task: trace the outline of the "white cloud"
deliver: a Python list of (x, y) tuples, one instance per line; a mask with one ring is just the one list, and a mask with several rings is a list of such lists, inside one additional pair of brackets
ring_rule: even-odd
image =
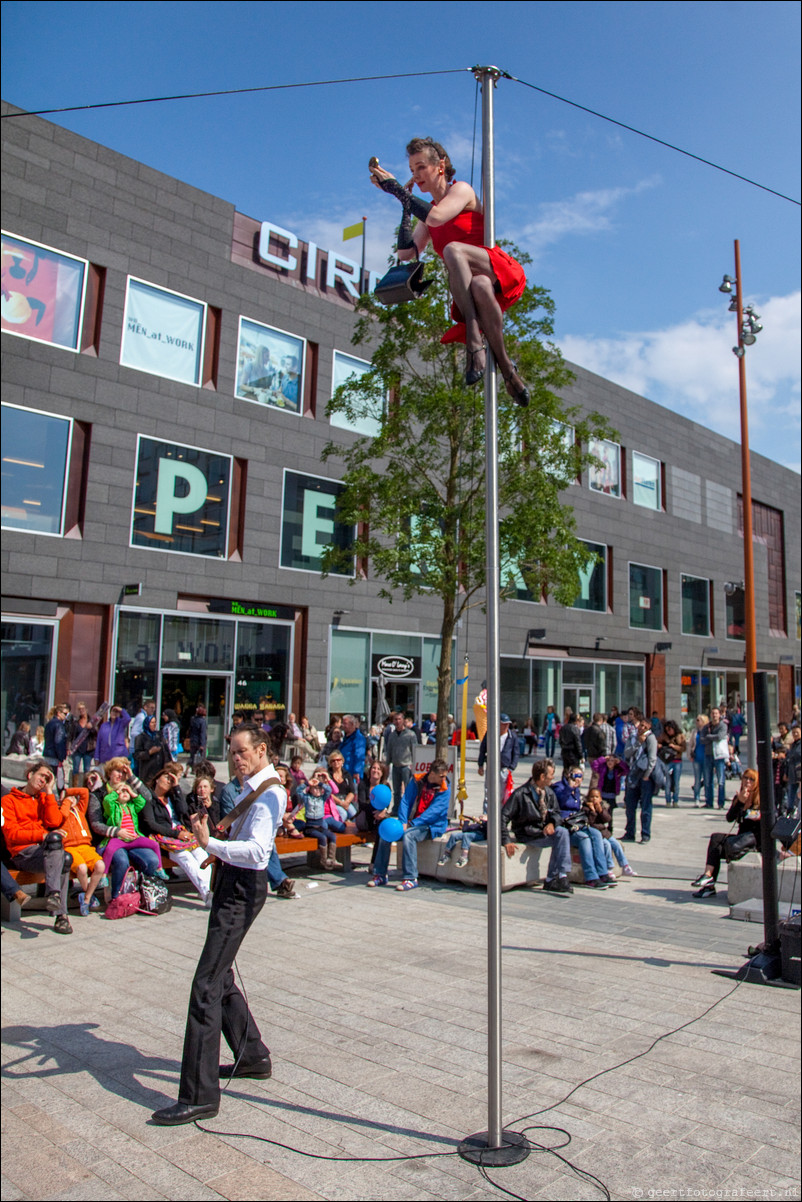
[(584, 235), (613, 229), (612, 215), (615, 209), (625, 199), (657, 186), (661, 181), (659, 176), (653, 176), (641, 181), (632, 187), (620, 187), (581, 192), (568, 199), (540, 204), (536, 219), (524, 225), (519, 241), (535, 258), (548, 246), (568, 235)]
[[(735, 440), (740, 438), (737, 367), (731, 348), (735, 341), (735, 320), (728, 311), (703, 311), (665, 330), (625, 333), (616, 338), (597, 338), (569, 335), (557, 340), (566, 358), (639, 394), (645, 395)], [(788, 462), (789, 447), (799, 446), (800, 404), (800, 292), (757, 303), (763, 327), (756, 344), (747, 350), (747, 387), (750, 445), (784, 465), (799, 470), (799, 459)]]

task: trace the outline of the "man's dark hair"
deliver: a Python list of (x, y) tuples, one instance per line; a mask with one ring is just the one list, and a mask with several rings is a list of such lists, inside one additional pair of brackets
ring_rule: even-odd
[(55, 781), (55, 772), (51, 765), (46, 762), (43, 758), (37, 758), (26, 763), (24, 770), (26, 780), (35, 772), (43, 768), (47, 770)]
[(448, 772), (449, 766), (446, 760), (442, 759), (434, 759), (429, 768), (429, 772)]
[(550, 760), (542, 759), (534, 762), (531, 775), (533, 781), (537, 781), (546, 776), (551, 765)]
[(245, 722), (236, 730), (236, 735), (231, 737), (240, 737), (244, 735), (248, 736), (252, 746), (255, 747), (262, 743), (267, 745), (268, 739), (266, 734), (261, 727), (252, 722)]

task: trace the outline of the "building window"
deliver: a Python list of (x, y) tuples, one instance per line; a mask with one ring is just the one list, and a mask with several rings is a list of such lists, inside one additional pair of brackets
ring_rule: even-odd
[(638, 452), (633, 452), (632, 461), (632, 500), (634, 504), (654, 510), (660, 510), (662, 506), (662, 490), (661, 483), (662, 465), (659, 461)]
[(726, 637), (730, 639), (745, 640), (745, 595), (743, 587), (734, 585), (725, 588), (726, 610)]
[(2, 527), (57, 536), (63, 535), (72, 435), (72, 421), (37, 411), (3, 404), (2, 412)]
[(3, 332), (75, 351), (81, 346), (81, 329), (87, 278), (87, 262), (42, 245), (24, 240), (3, 232), (2, 237), (2, 282), (1, 328)]
[(629, 567), (630, 628), (648, 631), (663, 631), (663, 608), (664, 574), (662, 569), (631, 563)]
[(53, 693), (56, 655), (57, 627), (55, 623), (34, 622), (29, 619), (10, 616), (2, 621), (2, 654), (0, 658), (0, 692), (4, 753), (12, 735), (23, 721), (29, 723), (31, 736), (36, 734), (37, 727), (44, 724)]
[(601, 612), (607, 612), (607, 546), (582, 540), (585, 547), (597, 558), (580, 570), (580, 592), (572, 608)]
[(236, 397), (265, 406), (278, 408), (296, 415), (302, 413), (306, 344), (304, 339), (240, 316), (237, 362)]
[(589, 445), (589, 453), (601, 461), (601, 465), (590, 467), (589, 472), (589, 486), (591, 490), (619, 498), (623, 495), (621, 475), (621, 447), (617, 444), (603, 439), (591, 439)]
[[(315, 572), (321, 572), (323, 549), (332, 544), (345, 552), (353, 545), (355, 527), (338, 522), (336, 512), (338, 499), (344, 491), (344, 485), (328, 479), (303, 475), (285, 470), (282, 510), (282, 526), (280, 567)], [(353, 576), (353, 566), (349, 572), (336, 567), (331, 570), (333, 575)]]
[(681, 581), (682, 620), (682, 633), (686, 635), (707, 636), (711, 635), (710, 608), (710, 581), (705, 578), (700, 578), (682, 574)]
[(579, 483), (577, 477), (569, 458), (575, 444), (575, 433), (573, 425), (551, 418), (552, 439), (540, 445), (540, 456), (543, 470), (566, 485)]
[[(766, 546), (769, 624), (771, 634), (776, 637), (785, 637), (787, 633), (786, 606), (786, 587), (784, 541), (784, 519), (781, 511), (757, 501), (752, 501), (753, 541)], [(738, 523), (739, 533), (743, 538), (743, 497), (738, 495)]]
[(192, 385), (200, 386), (204, 354), (204, 337), (207, 306), (202, 302), (130, 277), (127, 286), (120, 359), (121, 365), (154, 375)]
[[(381, 428), (381, 423), (387, 396), (374, 394), (369, 397), (353, 397), (352, 402), (357, 412), (351, 420), (341, 411), (330, 413), (330, 425), (373, 438), (377, 437)], [(335, 350), (333, 357), (332, 380), (332, 397), (336, 390), (349, 380), (365, 376), (371, 369), (371, 363)]]
[(132, 520), (131, 545), (156, 550), (225, 558), (228, 550), (229, 507), (232, 473), (231, 456), (139, 436)]

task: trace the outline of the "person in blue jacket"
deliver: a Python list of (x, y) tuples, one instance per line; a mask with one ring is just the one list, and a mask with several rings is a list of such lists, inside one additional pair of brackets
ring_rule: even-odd
[(357, 784), (364, 774), (367, 746), (366, 739), (360, 728), (358, 719), (354, 715), (348, 714), (343, 717), (342, 722), (345, 735), (339, 746), (339, 750), (344, 760), (344, 767), (354, 778)]
[[(608, 872), (608, 868), (603, 837), (597, 829), (586, 825), (580, 829), (570, 830), (570, 845), (578, 850), (582, 866), (585, 886), (592, 888), (602, 888), (616, 884), (614, 875)], [(552, 788), (560, 808), (561, 817), (571, 829), (571, 818), (576, 819), (581, 813), (583, 802), (581, 790), (583, 779), (582, 768), (570, 768)]]
[[(402, 862), (403, 881), (395, 888), (402, 893), (418, 887), (417, 870), (417, 844), (429, 838), (435, 839), (447, 830), (451, 793), (451, 789), (447, 778), (448, 766), (445, 760), (435, 759), (427, 772), (415, 775), (409, 780), (399, 807), (398, 817), (404, 826)], [(368, 883), (369, 887), (387, 886), (387, 873), (392, 844), (381, 838), (374, 865), (374, 875)]]

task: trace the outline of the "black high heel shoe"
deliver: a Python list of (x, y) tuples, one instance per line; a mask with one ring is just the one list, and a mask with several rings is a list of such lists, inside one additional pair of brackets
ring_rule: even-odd
[(504, 382), (508, 393), (520, 407), (524, 408), (528, 407), (530, 400), (530, 394), (528, 389), (518, 377), (521, 387), (517, 387), (513, 382), (513, 376), (518, 374), (517, 369), (517, 365), (513, 363), (510, 373), (503, 377)]
[(465, 348), (467, 357), (466, 361), (465, 382), (466, 386), (472, 386), (479, 382), (485, 376), (485, 369), (484, 364), (480, 370), (474, 367), (475, 356), (485, 354), (485, 348), (482, 346), (473, 350)]

